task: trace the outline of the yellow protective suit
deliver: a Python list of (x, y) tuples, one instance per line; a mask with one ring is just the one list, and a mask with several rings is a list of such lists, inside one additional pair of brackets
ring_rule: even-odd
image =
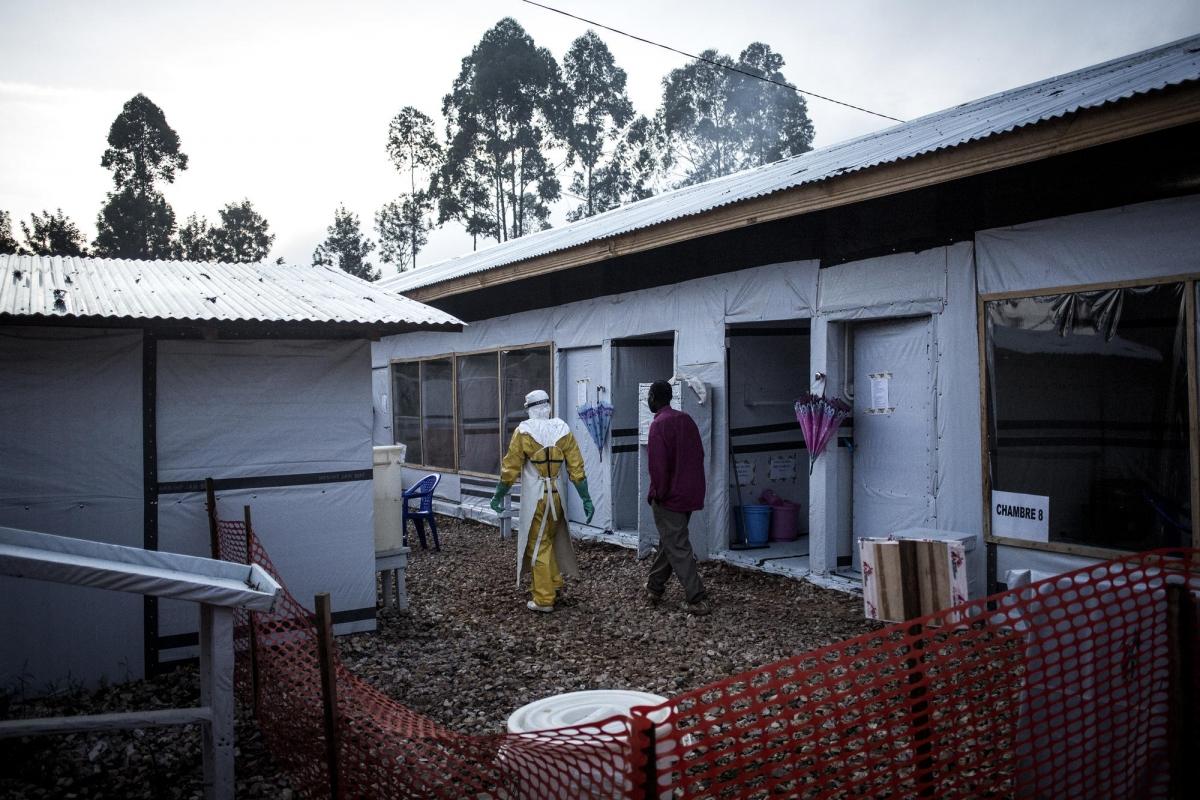
[(543, 420), (525, 420), (514, 432), (508, 451), (502, 460), (500, 482), (512, 485), (519, 479), (522, 483), (521, 506), (518, 535), (518, 583), (527, 570), (532, 573), (532, 598), (538, 606), (552, 606), (565, 574), (569, 577), (578, 577), (578, 569), (568, 531), (562, 497), (564, 465), (566, 476), (573, 483), (585, 479), (583, 458), (574, 436), (560, 419), (551, 418)]

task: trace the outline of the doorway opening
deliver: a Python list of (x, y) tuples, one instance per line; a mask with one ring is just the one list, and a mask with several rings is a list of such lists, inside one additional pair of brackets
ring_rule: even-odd
[(614, 411), (611, 426), (611, 452), (612, 530), (617, 533), (638, 533), (639, 506), (645, 501), (639, 496), (639, 475), (643, 461), (638, 451), (646, 445), (639, 442), (639, 384), (670, 379), (674, 371), (675, 333), (669, 331), (611, 340), (612, 376), (612, 400)]

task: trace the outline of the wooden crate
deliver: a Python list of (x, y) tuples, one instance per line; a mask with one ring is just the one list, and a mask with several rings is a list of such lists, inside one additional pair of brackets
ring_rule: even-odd
[(867, 618), (892, 622), (902, 621), (937, 612), (966, 601), (968, 593), (964, 546), (958, 541), (923, 539), (863, 538), (859, 542), (863, 576), (864, 608)]

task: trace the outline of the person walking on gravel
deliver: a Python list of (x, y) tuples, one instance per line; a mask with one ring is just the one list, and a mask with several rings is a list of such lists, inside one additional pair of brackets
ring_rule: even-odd
[(652, 605), (661, 602), (666, 584), (673, 572), (684, 588), (685, 598), (682, 608), (693, 614), (708, 614), (712, 609), (698, 572), (694, 553), (690, 544), (688, 524), (692, 513), (703, 508), (706, 489), (703, 446), (697, 425), (688, 414), (671, 409), (672, 389), (670, 382), (659, 380), (651, 385), (648, 396), (648, 408), (655, 415), (649, 430), (648, 449), (650, 484), (647, 500), (651, 506), (660, 541), (659, 548), (651, 567), (646, 587), (647, 599)]
[(594, 508), (589, 495), (582, 456), (575, 438), (564, 421), (551, 415), (549, 395), (543, 390), (535, 390), (526, 395), (525, 404), (530, 419), (522, 421), (513, 434), (508, 451), (502, 461), (500, 478), (490, 505), (498, 514), (502, 509), (502, 500), (518, 477), (522, 484), (517, 544), (517, 586), (527, 572), (532, 572), (532, 599), (526, 604), (531, 611), (548, 612), (553, 611), (557, 591), (563, 586), (563, 574), (573, 578), (578, 576), (578, 569), (567, 526), (562, 493), (565, 489), (562, 478), (565, 471), (581, 498), (588, 523), (592, 519)]

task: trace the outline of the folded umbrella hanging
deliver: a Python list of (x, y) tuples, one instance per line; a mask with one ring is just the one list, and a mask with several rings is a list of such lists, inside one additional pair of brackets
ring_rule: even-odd
[(613, 408), (610, 404), (599, 400), (595, 404), (585, 403), (577, 408), (578, 416), (584, 424), (597, 448), (602, 462), (603, 446), (610, 430)]
[(810, 476), (816, 458), (820, 455), (843, 421), (851, 412), (850, 406), (839, 398), (829, 398), (811, 393), (803, 395), (795, 403), (795, 414), (809, 453), (810, 467)]

